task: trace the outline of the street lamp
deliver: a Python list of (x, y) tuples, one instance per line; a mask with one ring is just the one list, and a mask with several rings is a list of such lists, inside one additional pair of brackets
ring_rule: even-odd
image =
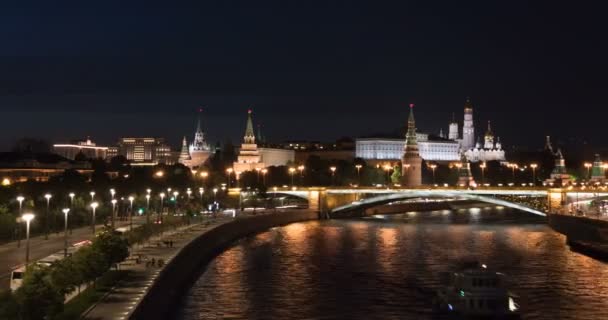
[(160, 209), (158, 215), (159, 216), (158, 221), (159, 222), (162, 224), (163, 208), (163, 203), (165, 195), (164, 191), (159, 194), (160, 198)]
[(358, 184), (361, 185), (361, 182), (360, 171), (362, 167), (362, 165), (361, 164), (357, 164), (356, 166), (355, 164), (356, 171), (357, 169), (358, 180)]
[(115, 227), (115, 221), (116, 207), (117, 201), (116, 199), (112, 199), (111, 201), (112, 205), (111, 222), (111, 227), (114, 231)]
[(330, 168), (332, 180), (332, 185), (336, 184), (335, 183), (335, 173), (337, 168), (335, 166), (331, 166)]
[(295, 168), (291, 167), (290, 167), (288, 171), (291, 176), (291, 185), (293, 189), (294, 186), (294, 174), (296, 170)]
[(587, 179), (589, 179), (590, 175), (590, 169), (592, 168), (592, 164), (587, 162), (583, 164), (585, 165), (584, 166), (587, 170)]
[(300, 173), (301, 185), (303, 185), (303, 173), (305, 169), (305, 166), (303, 165), (299, 165), (297, 169), (298, 169)]
[(44, 195), (45, 198), (47, 203), (46, 210), (46, 228), (45, 239), (48, 240), (49, 234), (49, 226), (50, 219), (49, 221), (50, 205), (50, 200), (52, 197), (52, 195), (48, 193)]
[(233, 171), (233, 169), (231, 168), (227, 168), (226, 170), (228, 178), (228, 188), (232, 187), (231, 186), (231, 175)]
[[(23, 202), (25, 198), (21, 195), (16, 198), (16, 199), (19, 203), (19, 215), (22, 215), (22, 202)], [(20, 246), (21, 239), (20, 236), (20, 230), (21, 230), (19, 225), (16, 226), (17, 234), (17, 244), (19, 248)]]
[(437, 167), (437, 165), (436, 164), (432, 164), (429, 166), (432, 170), (433, 176), (433, 184), (437, 183), (434, 181), (436, 180), (435, 177), (435, 171)]
[(26, 268), (26, 270), (29, 264), (30, 250), (30, 224), (33, 219), (34, 219), (35, 215), (31, 213), (26, 213), (21, 216), (22, 221), (26, 221), (26, 256), (25, 260)]
[(390, 178), (389, 173), (391, 169), (391, 166), (389, 164), (385, 164), (383, 167), (383, 168), (386, 172), (386, 177), (387, 175), (386, 183), (388, 187), (390, 184)]
[(259, 183), (260, 174), (261, 170), (261, 168), (257, 167), (255, 168), (256, 174), (256, 183)]
[(532, 163), (531, 165), (530, 163), (530, 166), (533, 172), (533, 184), (535, 187), (536, 183), (536, 170), (538, 166), (536, 163)]
[(160, 170), (158, 171), (156, 171), (154, 175), (156, 176), (154, 177), (161, 178), (164, 176), (164, 172)]
[(91, 201), (94, 201), (94, 197), (96, 193), (93, 191), (92, 191), (89, 193), (91, 197)]
[(191, 197), (192, 192), (190, 188), (188, 188), (186, 192), (188, 196), (187, 200), (188, 198), (188, 201)]
[(132, 228), (132, 223), (133, 205), (134, 198), (133, 196), (129, 196), (128, 200), (130, 201), (129, 218), (129, 229), (131, 232)]
[(146, 223), (149, 224), (150, 204), (150, 200), (151, 196), (152, 195), (148, 194), (145, 196), (146, 200)]
[(203, 198), (204, 192), (204, 188), (200, 187), (199, 190), (201, 205), (202, 207), (203, 203)]
[(482, 185), (486, 184), (485, 183), (485, 170), (487, 166), (486, 162), (485, 161), (480, 164), (480, 165), (482, 176)]
[(68, 241), (68, 228), (67, 230), (68, 222), (68, 214), (70, 210), (69, 208), (65, 208), (61, 211), (64, 213), (64, 257), (67, 257)]
[(216, 188), (213, 189), (214, 197), (214, 202), (216, 202), (216, 195), (218, 191), (218, 189)]
[(115, 189), (111, 188), (113, 189), (110, 189), (111, 197), (111, 199), (114, 199), (116, 191), (115, 193)]
[(90, 206), (92, 209), (92, 229), (93, 235), (95, 235), (95, 231), (96, 209), (98, 207), (98, 203), (96, 202), (92, 202), (90, 205)]
[(177, 214), (178, 198), (179, 193), (178, 191), (174, 191), (173, 194), (175, 202), (174, 203), (174, 214)]
[(69, 194), (70, 200), (70, 207), (73, 207), (73, 203), (75, 195), (76, 194), (72, 192), (72, 193)]
[(266, 186), (266, 177), (265, 179), (267, 172), (268, 174), (268, 169), (265, 168), (261, 170), (263, 181), (263, 185)]

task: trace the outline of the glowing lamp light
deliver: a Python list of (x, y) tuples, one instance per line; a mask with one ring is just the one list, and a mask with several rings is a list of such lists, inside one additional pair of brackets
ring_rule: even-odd
[(35, 215), (31, 213), (25, 213), (27, 214), (23, 214), (21, 217), (22, 220), (28, 222), (28, 223), (32, 220), (34, 219)]
[(2, 181), (2, 186), (7, 186), (11, 185), (11, 180), (8, 178), (4, 178)]

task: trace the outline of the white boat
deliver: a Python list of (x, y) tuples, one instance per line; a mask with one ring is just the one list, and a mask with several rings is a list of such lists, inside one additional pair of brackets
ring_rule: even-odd
[(434, 302), (436, 310), (442, 313), (449, 314), (457, 318), (472, 319), (519, 319), (519, 307), (515, 300), (515, 296), (506, 289), (505, 275), (491, 270), (486, 267), (488, 266), (476, 264), (467, 266), (460, 271), (447, 274), (444, 280), (445, 285), (437, 291), (437, 294)]

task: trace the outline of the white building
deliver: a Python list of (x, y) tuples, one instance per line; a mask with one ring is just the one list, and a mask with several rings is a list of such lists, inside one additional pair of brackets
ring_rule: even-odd
[[(405, 139), (375, 138), (361, 138), (356, 140), (356, 157), (372, 162), (376, 161), (380, 162), (385, 161), (398, 161), (401, 159), (405, 145)], [(447, 162), (460, 160), (460, 146), (458, 142), (445, 139), (433, 139), (429, 140), (428, 134), (416, 133), (417, 141), (420, 157), (426, 161)]]
[(258, 149), (260, 155), (261, 161), (266, 166), (283, 166), (289, 163), (295, 163), (295, 150), (290, 149), (270, 148), (262, 147)]

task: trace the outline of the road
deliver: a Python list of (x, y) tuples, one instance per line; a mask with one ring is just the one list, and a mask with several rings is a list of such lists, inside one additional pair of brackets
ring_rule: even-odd
[[(17, 242), (12, 242), (0, 245), (0, 291), (10, 288), (10, 275), (12, 270), (16, 267), (25, 263), (25, 239), (21, 243), (21, 247), (17, 248)], [(63, 249), (64, 247), (64, 238), (63, 231), (59, 233), (51, 233), (48, 240), (45, 240), (43, 235), (30, 238), (30, 261), (35, 261), (50, 255)], [(91, 226), (73, 229), (72, 234), (68, 236), (68, 245), (91, 239), (92, 235)], [(133, 223), (134, 227), (145, 223), (145, 217), (133, 217)], [(117, 221), (116, 226), (128, 226), (128, 221)], [(100, 230), (104, 225), (96, 225), (96, 230)]]

